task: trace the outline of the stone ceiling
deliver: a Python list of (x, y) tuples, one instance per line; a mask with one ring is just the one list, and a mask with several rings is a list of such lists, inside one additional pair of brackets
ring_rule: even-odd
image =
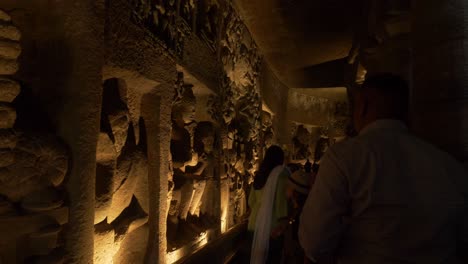
[(274, 71), (284, 83), (291, 87), (320, 87), (339, 86), (334, 83), (329, 84), (323, 83), (317, 84), (311, 83), (304, 76), (313, 69), (317, 73), (316, 69), (325, 63), (327, 68), (322, 74), (332, 75), (330, 79), (335, 79), (333, 75), (341, 73), (341, 61), (336, 61), (347, 57), (352, 46), (353, 38), (353, 26), (359, 13), (360, 5), (361, 0), (356, 1), (342, 0), (234, 0), (240, 14), (253, 36), (262, 52)]
[(359, 75), (348, 62), (348, 58), (354, 58), (359, 53), (358, 62), (364, 66), (366, 70), (397, 72), (406, 69), (408, 49), (408, 35), (410, 28), (409, 15), (410, 1), (405, 0), (252, 0), (234, 0), (235, 6), (269, 64), (281, 81), (291, 88), (308, 88), (341, 87), (346, 85), (348, 78), (355, 74)]

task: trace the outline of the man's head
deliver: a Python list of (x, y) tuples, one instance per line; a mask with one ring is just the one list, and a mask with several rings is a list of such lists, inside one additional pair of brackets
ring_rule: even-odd
[(407, 122), (409, 93), (408, 86), (405, 80), (398, 76), (388, 73), (379, 73), (371, 76), (367, 78), (360, 88), (355, 89), (352, 93), (353, 101), (353, 120), (355, 130), (359, 132), (367, 125), (379, 119), (395, 119)]

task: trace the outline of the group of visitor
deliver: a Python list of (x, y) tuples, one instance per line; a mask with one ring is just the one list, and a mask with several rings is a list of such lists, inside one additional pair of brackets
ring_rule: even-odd
[(320, 167), (307, 161), (303, 168), (292, 170), (284, 165), (284, 152), (278, 145), (268, 148), (254, 180), (249, 196), (250, 215), (248, 225), (249, 239), (251, 243), (250, 264), (275, 263), (341, 263), (347, 264), (434, 263), (459, 264), (468, 262), (468, 177), (464, 167), (451, 156), (411, 134), (406, 127), (408, 108), (408, 87), (404, 80), (391, 74), (380, 74), (367, 78), (361, 88), (352, 92), (353, 125), (357, 135), (330, 147), (320, 161)]

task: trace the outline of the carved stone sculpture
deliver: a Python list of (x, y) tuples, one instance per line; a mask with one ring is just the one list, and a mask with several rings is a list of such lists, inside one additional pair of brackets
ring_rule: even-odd
[(193, 129), (195, 125), (195, 108), (196, 102), (191, 86), (185, 85), (182, 82), (176, 89), (178, 95), (172, 109), (172, 130), (170, 150), (172, 158), (173, 174), (172, 180), (169, 184), (174, 186), (172, 193), (168, 218), (168, 235), (171, 241), (176, 236), (179, 220), (185, 221), (190, 210), (190, 206), (192, 198), (193, 185), (188, 175), (194, 172), (190, 171), (198, 162), (198, 155), (193, 150)]
[[(33, 135), (24, 133), (20, 133), (17, 140), (16, 147), (7, 155), (3, 153), (7, 158), (2, 161), (4, 167), (0, 168), (0, 194), (5, 195), (10, 200), (15, 202), (19, 201), (31, 192), (51, 186), (59, 186), (63, 181), (67, 172), (68, 162), (68, 157), (65, 148), (56, 140), (55, 136), (47, 135)], [(9, 160), (9, 162), (4, 161)]]
[[(66, 224), (68, 215), (62, 191), (60, 187), (66, 177), (69, 161), (67, 149), (57, 137), (47, 132), (34, 132), (27, 130), (16, 122), (17, 116), (16, 109), (11, 104), (20, 93), (21, 88), (18, 82), (11, 75), (15, 74), (19, 67), (17, 59), (21, 52), (20, 40), (21, 34), (8, 14), (0, 9), (0, 157), (0, 220), (4, 221), (0, 228), (0, 262), (11, 263), (21, 262), (30, 263), (34, 260), (43, 263), (53, 263), (63, 261), (63, 255), (60, 251), (59, 238), (62, 229), (61, 225)], [(20, 113), (31, 110), (20, 108)], [(46, 119), (45, 115), (40, 117)]]
[[(95, 261), (97, 262), (118, 252), (121, 244), (125, 242), (130, 233), (147, 222), (148, 218), (148, 167), (146, 153), (146, 135), (141, 135), (137, 146), (133, 123), (130, 121), (128, 107), (124, 101), (122, 92), (127, 92), (124, 86), (119, 86), (120, 82), (116, 79), (109, 79), (104, 84), (104, 88), (101, 118), (101, 131), (99, 135), (96, 156), (97, 163), (96, 180), (95, 233)], [(145, 133), (144, 123), (141, 118), (138, 126), (140, 133)]]
[(311, 135), (307, 129), (302, 125), (298, 125), (295, 135), (293, 139), (294, 147), (294, 157), (292, 157), (296, 160), (301, 160), (308, 159), (311, 154), (310, 147)]

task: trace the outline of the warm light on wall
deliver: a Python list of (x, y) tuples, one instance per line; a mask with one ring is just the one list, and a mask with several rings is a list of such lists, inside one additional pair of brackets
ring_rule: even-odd
[(199, 249), (208, 243), (210, 239), (214, 236), (214, 232), (213, 230), (209, 230), (205, 232), (204, 232), (191, 243), (189, 243), (186, 245), (182, 247), (171, 252), (168, 252), (166, 256), (166, 260), (168, 264), (174, 263), (178, 261), (185, 256), (192, 254), (198, 249)]

